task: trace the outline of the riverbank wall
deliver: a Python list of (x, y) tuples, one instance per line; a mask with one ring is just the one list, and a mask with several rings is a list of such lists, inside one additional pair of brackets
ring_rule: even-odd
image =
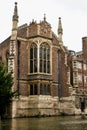
[(21, 96), (17, 99), (13, 99), (11, 110), (11, 118), (26, 117), (35, 117), (50, 116), (68, 115), (70, 116), (71, 115), (80, 115), (81, 113), (81, 112), (80, 108), (76, 108), (75, 103), (75, 97), (71, 97), (61, 98), (59, 101), (58, 97), (46, 96), (33, 96), (25, 97)]

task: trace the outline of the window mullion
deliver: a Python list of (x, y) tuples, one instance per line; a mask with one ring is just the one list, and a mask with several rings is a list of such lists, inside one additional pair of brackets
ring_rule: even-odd
[(42, 72), (44, 72), (44, 48), (42, 46)]
[(33, 47), (33, 74), (34, 72), (34, 45)]
[(40, 70), (40, 54), (39, 56), (40, 52), (40, 47), (38, 45), (37, 52), (37, 70), (38, 74)]
[(47, 47), (46, 49), (46, 74), (47, 72)]

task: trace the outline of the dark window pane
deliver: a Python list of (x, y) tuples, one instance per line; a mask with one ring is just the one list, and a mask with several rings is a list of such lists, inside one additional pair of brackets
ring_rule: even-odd
[(33, 59), (33, 48), (31, 48), (30, 51), (30, 59)]
[(47, 95), (50, 95), (50, 85), (47, 85)]
[(34, 60), (34, 72), (37, 72), (37, 60)]
[(36, 83), (34, 86), (34, 95), (37, 95), (38, 93), (38, 88)]
[(44, 73), (46, 73), (46, 61), (44, 61)]
[(44, 83), (44, 94), (45, 96), (47, 92), (46, 91), (46, 85)]
[(33, 95), (33, 85), (30, 85), (30, 95)]
[(44, 58), (46, 61), (46, 48), (44, 48)]
[(50, 73), (50, 63), (51, 62), (47, 61), (47, 73)]
[(40, 84), (40, 95), (43, 95), (43, 86), (44, 85)]
[(50, 51), (51, 50), (47, 49), (47, 60), (50, 60)]
[(42, 84), (40, 84), (40, 94), (43, 95), (50, 95), (50, 85)]
[(34, 61), (30, 60), (30, 73), (33, 73), (33, 62)]
[(37, 48), (34, 48), (34, 58), (37, 59)]
[(42, 72), (42, 60), (40, 60), (40, 72)]
[(42, 47), (40, 47), (40, 59), (42, 59)]

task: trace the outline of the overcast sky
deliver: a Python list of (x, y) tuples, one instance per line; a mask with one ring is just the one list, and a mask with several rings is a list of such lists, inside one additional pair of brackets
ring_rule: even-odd
[(34, 19), (38, 22), (43, 19), (44, 13), (46, 14), (46, 18), (49, 23), (51, 24), (52, 30), (53, 30), (55, 34), (57, 34), (58, 22), (58, 18), (61, 17), (62, 21), (63, 33), (63, 37), (64, 45), (68, 47), (68, 49), (78, 51), (82, 50), (82, 37), (87, 36), (87, 0), (0, 0), (0, 38), (0, 43), (4, 40), (11, 34), (12, 24), (12, 19), (14, 8), (14, 2), (18, 2), (18, 8), (19, 22), (19, 26), (25, 23), (29, 24), (32, 20), (33, 19)]

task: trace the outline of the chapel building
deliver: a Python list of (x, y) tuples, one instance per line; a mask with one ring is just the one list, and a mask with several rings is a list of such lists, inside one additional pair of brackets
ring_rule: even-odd
[(62, 36), (63, 34), (63, 30), (60, 16), (58, 22), (58, 37), (52, 30), (51, 25), (47, 22), (45, 14), (43, 20), (38, 23), (34, 20), (31, 21), (29, 25), (25, 24), (21, 25), (23, 26), (18, 27), (18, 22), (19, 20), (17, 4), (15, 1), (14, 13), (12, 19), (12, 32), (10, 36), (4, 41), (0, 44), (0, 62), (4, 62), (7, 66), (7, 71), (10, 72), (14, 72), (12, 73), (14, 84), (11, 91), (16, 90), (18, 90), (17, 91), (19, 95), (17, 98), (13, 99), (11, 110), (11, 114), (12, 118), (17, 117), (26, 117), (30, 116), (47, 115), (60, 115), (60, 113), (73, 114), (75, 114), (75, 103), (76, 91), (79, 87), (78, 82), (78, 73), (76, 65), (77, 60), (77, 56), (66, 48), (64, 45)]

